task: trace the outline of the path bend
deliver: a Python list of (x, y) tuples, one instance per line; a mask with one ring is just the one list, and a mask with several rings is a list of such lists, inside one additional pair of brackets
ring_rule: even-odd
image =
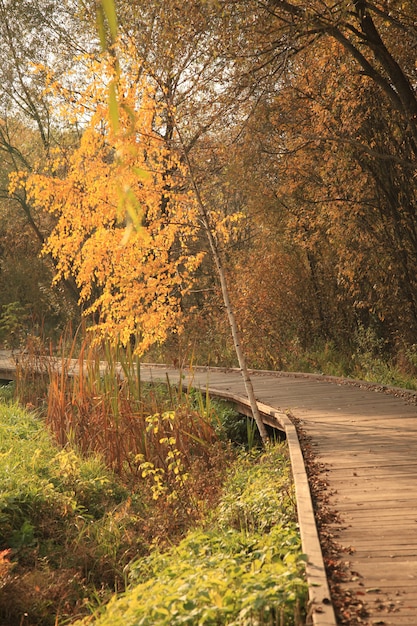
[[(252, 377), (257, 400), (282, 416), (289, 412), (297, 419), (310, 440), (321, 469), (323, 479), (328, 485), (328, 507), (339, 515), (331, 530), (339, 546), (346, 569), (346, 580), (340, 584), (341, 591), (352, 601), (344, 609), (345, 615), (339, 615), (339, 623), (390, 626), (417, 626), (417, 407), (411, 402), (412, 394), (396, 392), (386, 393), (383, 388), (365, 384), (348, 384), (344, 381), (316, 376), (253, 372)], [(181, 371), (155, 366), (142, 366), (144, 379), (169, 378), (174, 383), (181, 378), (184, 383), (203, 388), (212, 388), (221, 393), (245, 397), (244, 387), (239, 371), (202, 368)], [(335, 624), (331, 610), (319, 603), (326, 595), (324, 589), (319, 586), (315, 599), (319, 612), (314, 613), (314, 623), (321, 626)]]

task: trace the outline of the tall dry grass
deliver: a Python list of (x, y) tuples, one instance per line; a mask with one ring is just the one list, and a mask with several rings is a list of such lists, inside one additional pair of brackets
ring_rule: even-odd
[(139, 456), (150, 462), (163, 462), (168, 451), (165, 439), (175, 439), (177, 449), (186, 460), (194, 454), (204, 454), (208, 444), (216, 440), (214, 425), (207, 412), (198, 411), (191, 405), (189, 395), (171, 386), (168, 380), (162, 389), (161, 384), (143, 385), (140, 376), (140, 362), (129, 347), (125, 349), (108, 345), (98, 349), (84, 342), (76, 360), (72, 351), (49, 363), (49, 386), (47, 402), (47, 421), (62, 446), (70, 443), (86, 453), (99, 453), (104, 457), (108, 465), (121, 474), (125, 470), (134, 471), (136, 464), (133, 460)]
[(159, 507), (158, 518), (170, 534), (173, 523), (179, 531), (193, 519), (199, 519), (218, 497), (218, 488), (233, 454), (230, 447), (219, 439), (220, 421), (209, 399), (198, 395), (195, 391), (187, 392), (171, 385), (169, 380), (164, 383), (142, 383), (140, 375), (140, 363), (130, 347), (103, 345), (99, 347), (86, 340), (68, 333), (55, 350), (29, 347), (19, 359), (17, 389), (19, 401), (31, 407), (39, 407), (52, 433), (60, 445), (74, 448), (83, 455), (99, 455), (110, 469), (117, 473), (131, 489), (149, 500), (154, 511)]

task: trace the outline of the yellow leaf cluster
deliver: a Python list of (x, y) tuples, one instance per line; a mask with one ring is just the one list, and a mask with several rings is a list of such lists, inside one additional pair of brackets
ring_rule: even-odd
[(197, 237), (197, 210), (194, 200), (186, 191), (185, 175), (178, 155), (163, 140), (164, 111), (157, 98), (155, 88), (147, 75), (130, 61), (129, 71), (119, 73), (117, 85), (118, 95), (118, 127), (112, 123), (107, 87), (113, 75), (112, 55), (103, 55), (100, 65), (92, 62), (89, 86), (79, 102), (73, 105), (80, 120), (85, 120), (90, 112), (79, 146), (64, 160), (53, 154), (47, 169), (29, 175), (15, 174), (9, 183), (11, 191), (22, 185), (34, 205), (55, 215), (58, 221), (43, 250), (56, 260), (57, 271), (56, 280), (73, 276), (80, 290), (80, 300), (86, 307), (86, 314), (100, 320), (94, 327), (99, 336), (127, 342), (133, 333), (141, 338), (140, 350), (145, 350), (156, 341), (163, 341), (168, 331), (181, 328), (181, 298), (191, 285), (193, 273), (201, 261), (202, 253), (190, 253), (190, 245)]

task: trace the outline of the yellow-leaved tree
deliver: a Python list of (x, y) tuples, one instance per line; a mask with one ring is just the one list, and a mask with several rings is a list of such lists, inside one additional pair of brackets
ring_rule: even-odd
[(56, 216), (57, 223), (44, 248), (57, 262), (57, 279), (73, 276), (80, 291), (80, 301), (87, 305), (86, 313), (94, 316), (96, 337), (102, 337), (126, 344), (134, 333), (137, 338), (136, 353), (142, 353), (155, 342), (163, 342), (169, 332), (181, 330), (181, 300), (191, 286), (194, 273), (204, 254), (197, 245), (199, 230), (204, 230), (217, 273), (239, 364), (253, 414), (263, 441), (268, 442), (268, 435), (260, 415), (246, 364), (223, 265), (222, 236), (222, 218), (206, 203), (177, 119), (175, 107), (156, 78), (146, 70), (145, 61), (135, 55), (134, 44), (118, 44), (115, 4), (110, 0), (99, 9), (99, 29), (103, 52), (99, 59), (89, 58), (89, 79), (83, 81), (87, 86), (82, 94), (62, 90), (51, 78), (49, 88), (63, 97), (63, 114), (78, 125), (84, 124), (80, 145), (67, 156), (54, 153), (46, 171), (23, 175), (15, 174), (11, 181), (11, 191), (22, 185), (31, 202)]
[[(183, 167), (177, 153), (163, 140), (164, 106), (155, 96), (155, 88), (146, 72), (129, 57), (115, 59), (114, 54), (106, 53), (99, 60), (89, 59), (89, 86), (75, 104), (68, 103), (68, 95), (52, 82), (49, 87), (56, 95), (57, 107), (62, 95), (62, 116), (85, 124), (78, 146), (67, 155), (59, 151), (53, 152), (47, 168), (29, 175), (19, 174), (13, 176), (10, 185), (12, 190), (18, 185), (23, 186), (31, 203), (56, 216), (56, 225), (44, 247), (44, 253), (52, 254), (57, 264), (56, 280), (74, 276), (80, 291), (80, 300), (88, 314), (96, 321), (93, 328), (97, 335), (126, 344), (133, 334), (137, 337), (138, 352), (144, 352), (152, 343), (164, 341), (168, 331), (180, 330), (181, 324), (181, 299), (190, 287), (194, 271), (202, 259), (202, 251), (191, 252), (197, 236), (197, 210), (193, 195), (186, 191)], [(117, 120), (108, 97), (110, 84), (117, 88)], [(123, 62), (127, 71), (120, 69)]]

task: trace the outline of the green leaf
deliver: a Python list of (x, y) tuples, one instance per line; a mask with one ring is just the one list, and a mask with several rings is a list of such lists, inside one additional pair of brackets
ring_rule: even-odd
[(107, 48), (106, 34), (104, 20), (104, 14), (103, 7), (99, 6), (97, 9), (96, 18), (97, 25), (97, 29), (99, 36), (101, 47), (103, 51)]
[(150, 172), (146, 171), (145, 169), (134, 166), (132, 166), (132, 171), (137, 175), (139, 179), (146, 180), (150, 179), (152, 177), (151, 176)]
[(118, 26), (115, 3), (114, 0), (102, 0), (102, 5), (109, 27), (112, 43), (117, 37)]
[(125, 192), (126, 202), (126, 210), (128, 215), (131, 220), (136, 231), (140, 231), (142, 228), (142, 213), (140, 205), (135, 195), (131, 189), (130, 189)]

